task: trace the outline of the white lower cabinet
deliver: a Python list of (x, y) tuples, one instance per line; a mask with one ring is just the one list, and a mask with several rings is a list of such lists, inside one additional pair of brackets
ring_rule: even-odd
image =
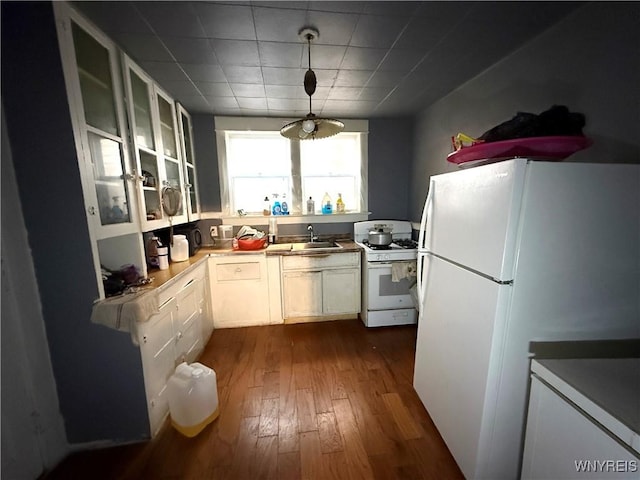
[[(582, 479), (586, 478), (609, 479), (640, 479), (640, 436), (637, 432), (638, 424), (637, 415), (640, 396), (637, 389), (640, 372), (638, 359), (568, 359), (547, 361), (546, 367), (534, 360), (532, 366), (531, 385), (521, 479)], [(624, 419), (631, 420), (628, 425)]]
[(211, 257), (209, 263), (209, 278), (211, 294), (212, 315), (215, 328), (224, 328), (271, 324), (269, 296), (269, 286), (266, 256), (259, 254), (236, 255)]
[(318, 271), (288, 271), (283, 273), (282, 277), (283, 287), (282, 286), (283, 296), (284, 314), (285, 318), (312, 316), (319, 316), (323, 314), (323, 283), (322, 272)]
[(348, 314), (359, 313), (361, 309), (361, 298), (360, 291), (361, 271), (359, 266), (356, 268), (343, 268), (323, 271), (322, 293), (323, 305), (323, 313), (331, 315)]
[(138, 339), (140, 346), (143, 368), (151, 435), (155, 435), (161, 426), (168, 412), (168, 400), (166, 394), (166, 386), (177, 365), (184, 361), (192, 363), (199, 357), (214, 327), (209, 312), (206, 285), (206, 261), (202, 264), (164, 285), (158, 294), (160, 306), (159, 312), (146, 321), (138, 324)]
[(152, 436), (156, 434), (168, 411), (168, 402), (166, 394), (166, 385), (175, 368), (175, 350), (173, 328), (173, 319), (177, 311), (175, 298), (171, 298), (160, 307), (160, 312), (147, 321), (139, 324), (138, 329), (138, 335), (141, 352), (148, 412), (150, 425), (150, 431)]
[(360, 254), (351, 252), (302, 256), (282, 256), (282, 281), (283, 315), (285, 319), (304, 317), (315, 317), (349, 315), (356, 315), (360, 312), (361, 304), (361, 287)]

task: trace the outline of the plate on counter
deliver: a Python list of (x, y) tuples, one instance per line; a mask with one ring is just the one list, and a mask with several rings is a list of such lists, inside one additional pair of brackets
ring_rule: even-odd
[(463, 148), (447, 156), (447, 161), (462, 166), (468, 162), (495, 161), (516, 157), (529, 157), (542, 160), (562, 160), (576, 152), (588, 147), (593, 143), (589, 138), (582, 136), (547, 136), (543, 137), (534, 137), (522, 138), (493, 142), (482, 143)]

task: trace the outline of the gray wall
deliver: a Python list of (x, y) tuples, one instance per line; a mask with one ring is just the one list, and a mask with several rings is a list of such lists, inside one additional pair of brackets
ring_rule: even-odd
[(414, 119), (410, 117), (369, 119), (369, 161), (368, 202), (371, 220), (380, 219), (391, 219), (404, 220), (409, 218), (409, 192), (411, 163), (414, 152), (413, 143), (413, 135)]
[(419, 221), (428, 186), (428, 180), (431, 175), (459, 169), (445, 160), (450, 151), (450, 137), (460, 132), (475, 136), (512, 117), (519, 111), (539, 113), (554, 104), (567, 105), (570, 110), (585, 113), (587, 122), (584, 134), (594, 140), (594, 145), (570, 157), (567, 161), (640, 163), (640, 120), (638, 112), (640, 101), (640, 3), (595, 2), (587, 4), (525, 46), (442, 99), (419, 115), (416, 126), (415, 153), (411, 170), (409, 215), (413, 221)]
[(130, 440), (141, 437), (148, 427), (144, 389), (139, 349), (133, 346), (128, 334), (118, 332), (90, 323), (91, 305), (98, 295), (73, 134), (51, 4), (43, 2), (2, 2), (2, 79), (1, 86), (8, 133), (26, 228), (42, 305), (42, 310), (61, 411), (64, 417), (67, 439), (71, 444), (104, 439)]

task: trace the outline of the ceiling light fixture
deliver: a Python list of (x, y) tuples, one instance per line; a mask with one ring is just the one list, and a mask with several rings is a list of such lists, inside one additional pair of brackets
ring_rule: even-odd
[(281, 135), (290, 139), (320, 139), (329, 137), (341, 132), (344, 128), (344, 123), (335, 119), (325, 118), (321, 118), (312, 113), (311, 102), (311, 97), (315, 93), (317, 82), (315, 73), (311, 68), (311, 41), (318, 38), (319, 34), (318, 30), (309, 27), (305, 27), (299, 32), (299, 36), (308, 43), (308, 51), (309, 67), (304, 77), (304, 86), (306, 94), (309, 96), (309, 112), (306, 117), (290, 123), (284, 126), (280, 131)]

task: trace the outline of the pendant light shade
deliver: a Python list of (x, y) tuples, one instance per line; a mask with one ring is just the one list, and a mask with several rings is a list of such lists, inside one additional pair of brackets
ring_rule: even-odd
[(329, 137), (341, 132), (344, 128), (344, 123), (338, 120), (318, 117), (312, 113), (311, 102), (311, 98), (316, 88), (317, 82), (315, 73), (311, 68), (311, 40), (318, 38), (319, 34), (317, 30), (312, 28), (303, 28), (298, 35), (308, 43), (308, 50), (309, 66), (304, 78), (304, 85), (305, 91), (309, 97), (309, 112), (306, 117), (287, 124), (281, 129), (280, 134), (288, 138), (301, 140), (310, 139), (320, 139)]

